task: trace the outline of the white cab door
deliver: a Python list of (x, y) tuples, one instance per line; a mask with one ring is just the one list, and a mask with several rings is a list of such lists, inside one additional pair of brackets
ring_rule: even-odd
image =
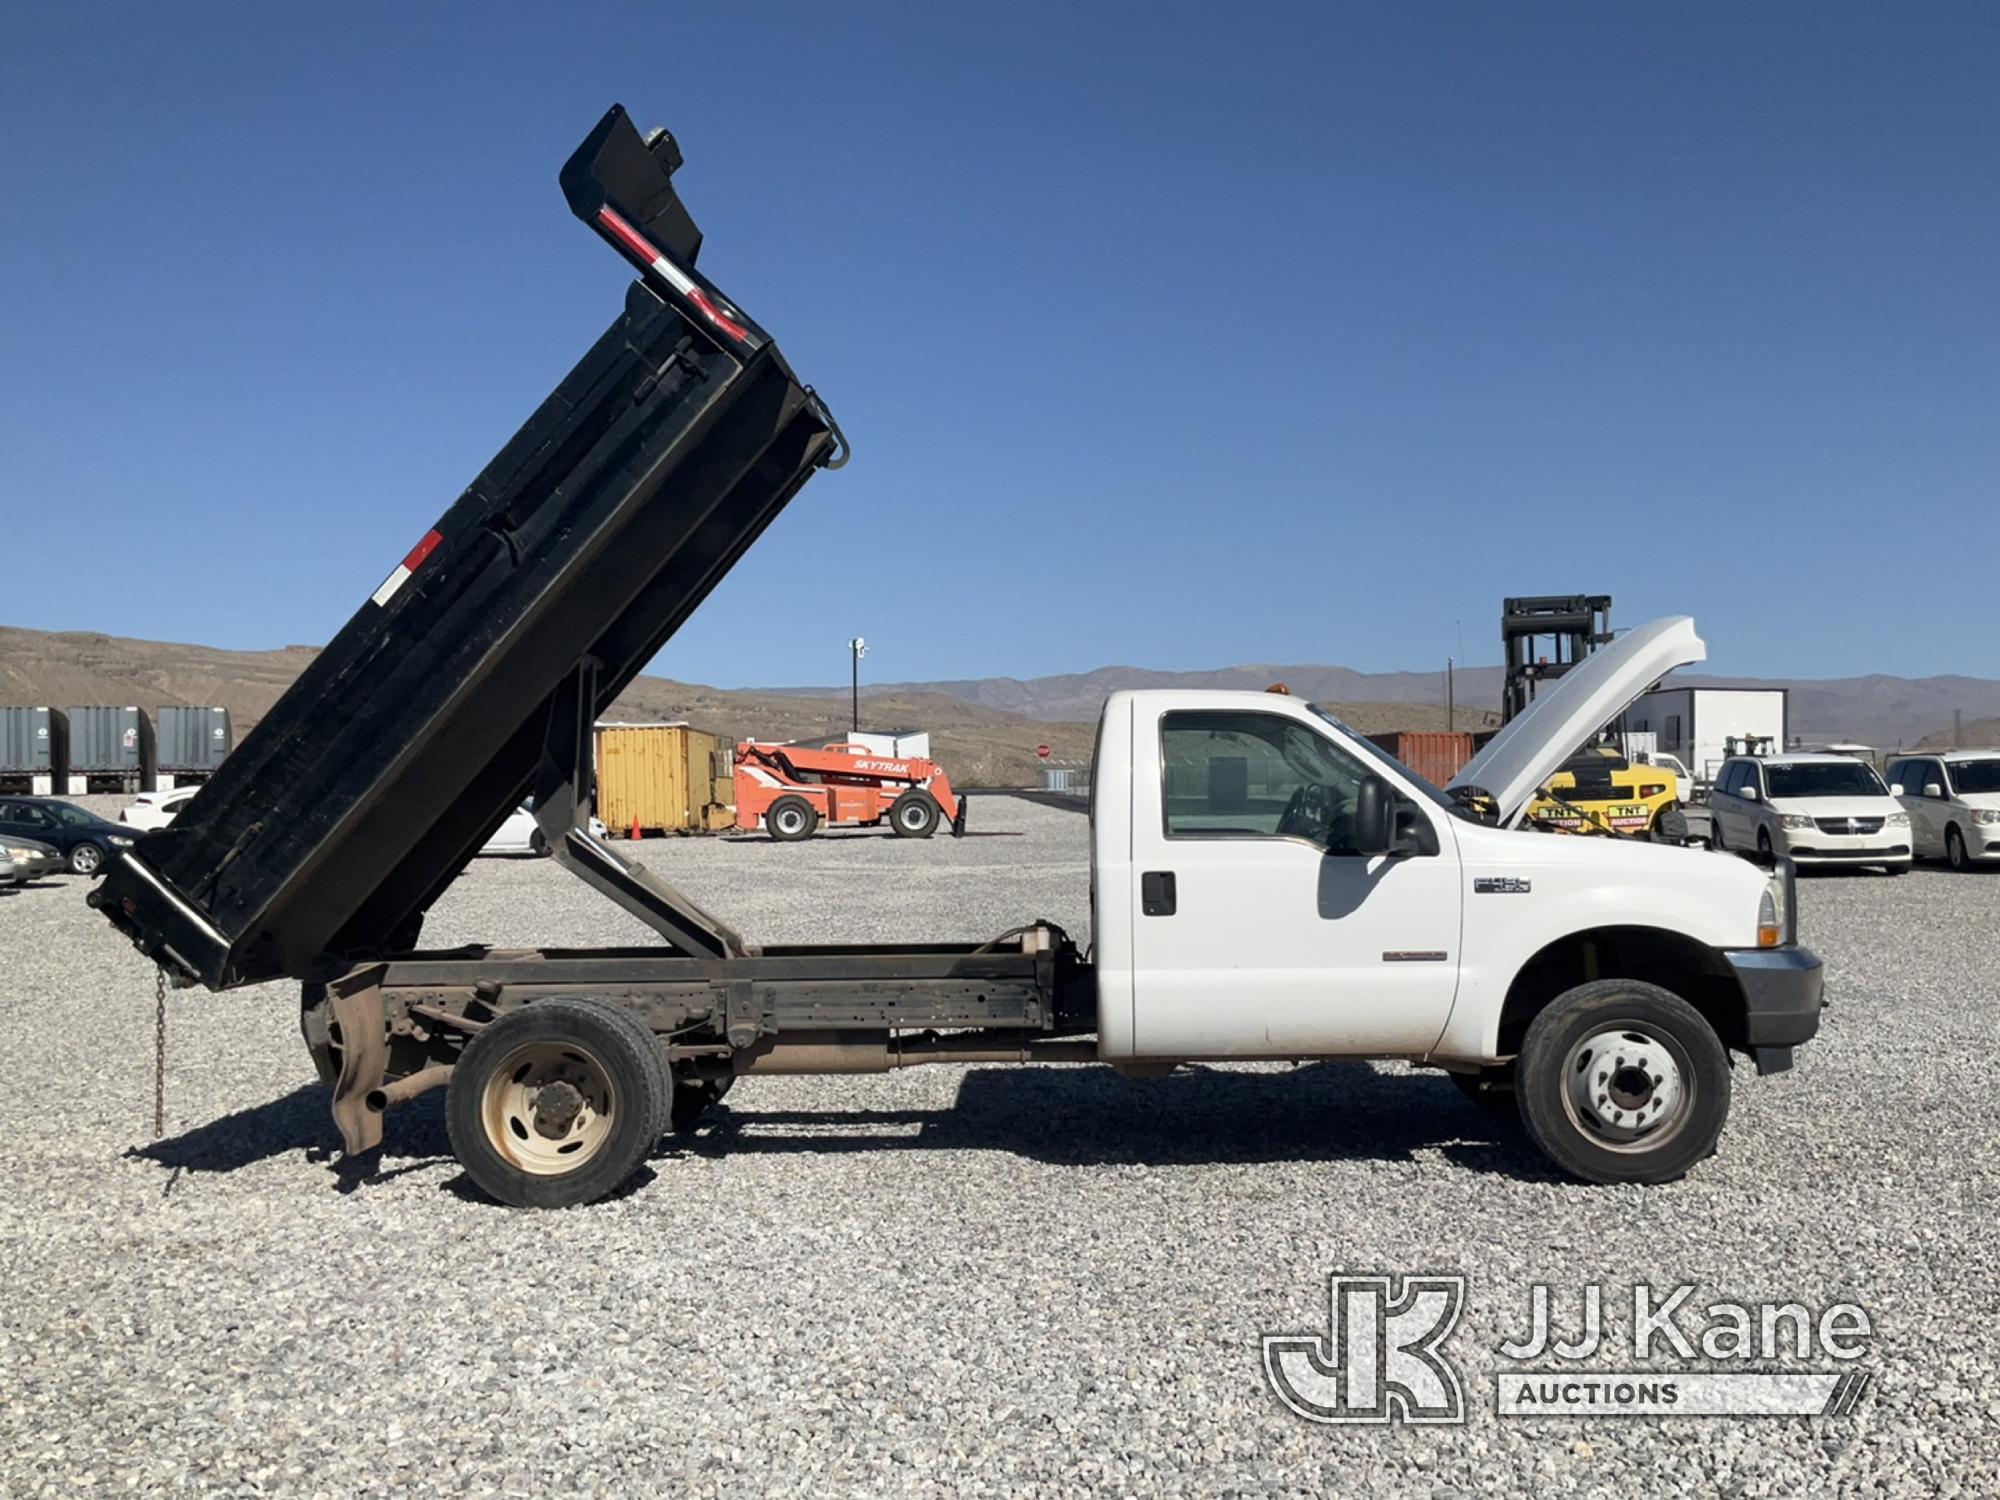
[(1135, 728), (1133, 798), (1134, 1043), (1139, 1056), (1288, 1056), (1421, 1053), (1433, 1046), (1448, 1017), (1457, 984), (1462, 893), (1455, 835), (1442, 808), (1409, 800), (1403, 815), (1436, 853), (1365, 858), (1345, 851), (1356, 788), (1374, 767), (1317, 725), (1291, 713), (1172, 709)]

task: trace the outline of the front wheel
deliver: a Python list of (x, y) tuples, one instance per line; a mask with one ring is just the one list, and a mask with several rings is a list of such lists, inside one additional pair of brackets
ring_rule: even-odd
[(1559, 996), (1531, 1022), (1517, 1064), (1517, 1093), (1524, 1124), (1537, 1145), (1564, 1171), (1593, 1183), (1674, 1181), (1714, 1151), (1729, 1110), (1731, 1077), (1726, 1051), (1705, 1018), (1678, 995), (1641, 981), (1615, 979), (1586, 983)]
[(453, 1151), (475, 1185), (505, 1205), (557, 1209), (592, 1201), (613, 1192), (633, 1174), (667, 1130), (673, 1087), (663, 1047), (632, 1011), (595, 999), (556, 996), (506, 1012), (471, 1038), (456, 1064), (447, 1093), (446, 1120)]
[(891, 826), (897, 836), (911, 838), (929, 838), (934, 831), (940, 818), (940, 807), (928, 793), (920, 789), (912, 788), (897, 798), (890, 811)]
[(1758, 862), (1768, 867), (1775, 864), (1775, 853), (1773, 841), (1768, 828), (1760, 828), (1757, 837), (1757, 854)]
[(73, 873), (87, 876), (95, 874), (103, 863), (103, 851), (95, 844), (84, 842), (75, 845), (71, 850), (68, 857), (68, 867)]
[(1955, 824), (1947, 828), (1945, 844), (1947, 863), (1952, 870), (1959, 872), (1968, 871), (1971, 862), (1963, 835)]

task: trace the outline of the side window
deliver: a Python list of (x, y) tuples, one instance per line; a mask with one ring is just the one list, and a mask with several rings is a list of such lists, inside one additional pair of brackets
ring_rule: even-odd
[(12, 804), (7, 817), (18, 826), (47, 829), (57, 826), (55, 820), (45, 809), (29, 804)]
[(1365, 767), (1308, 726), (1286, 717), (1254, 712), (1187, 711), (1167, 713), (1162, 719), (1163, 813), (1165, 832), (1169, 838), (1293, 838), (1305, 840), (1332, 853), (1351, 852), (1347, 832), (1359, 784), (1369, 774)]
[(1893, 796), (1900, 789), (1908, 785), (1911, 775), (1908, 762), (1891, 760), (1884, 771), (1884, 778)]
[(1921, 795), (1925, 786), (1936, 785), (1940, 790), (1940, 799), (1948, 797), (1949, 793), (1942, 764), (1933, 760), (1917, 761), (1916, 792)]
[(1736, 791), (1742, 770), (1741, 764), (1732, 762), (1724, 767), (1713, 790), (1724, 795), (1731, 795)]

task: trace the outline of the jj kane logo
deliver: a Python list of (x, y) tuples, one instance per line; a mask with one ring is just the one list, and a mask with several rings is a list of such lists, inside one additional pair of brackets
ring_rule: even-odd
[[(1874, 1332), (1866, 1310), (1848, 1302), (1815, 1310), (1800, 1302), (1699, 1301), (1695, 1286), (1633, 1286), (1622, 1339), (1613, 1331), (1602, 1286), (1582, 1287), (1573, 1320), (1558, 1319), (1556, 1289), (1537, 1283), (1530, 1288), (1526, 1333), (1499, 1341), (1494, 1350), (1507, 1365), (1494, 1373), (1494, 1408), (1500, 1416), (1654, 1416), (1849, 1415), (1867, 1393), (1873, 1377), (1855, 1367)], [(1326, 1332), (1268, 1334), (1261, 1340), (1263, 1375), (1280, 1401), (1295, 1414), (1315, 1423), (1459, 1423), (1467, 1419), (1463, 1372), (1444, 1349), (1466, 1307), (1467, 1281), (1462, 1274), (1335, 1274), (1329, 1280)], [(1636, 1368), (1604, 1369), (1604, 1362), (1628, 1357)]]

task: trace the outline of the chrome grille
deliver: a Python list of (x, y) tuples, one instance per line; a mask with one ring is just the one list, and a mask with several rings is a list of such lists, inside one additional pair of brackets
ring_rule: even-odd
[(1883, 826), (1884, 818), (1877, 817), (1828, 817), (1815, 819), (1815, 826), (1823, 833), (1839, 835), (1867, 835), (1878, 833)]

